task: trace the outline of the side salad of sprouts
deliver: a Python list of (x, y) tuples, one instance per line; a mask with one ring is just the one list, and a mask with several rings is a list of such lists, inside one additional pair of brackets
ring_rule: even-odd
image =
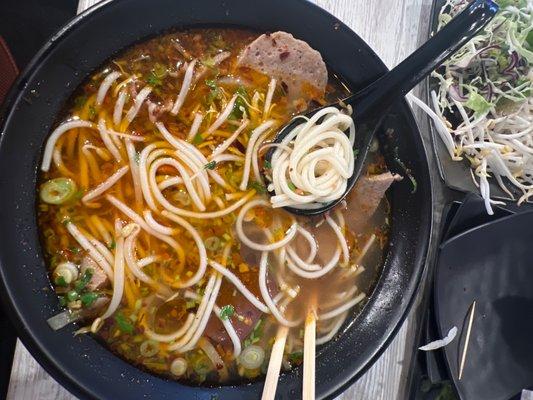
[[(520, 204), (529, 200), (533, 194), (533, 0), (499, 0), (500, 10), (486, 28), (431, 75), (438, 83), (438, 89), (431, 92), (430, 100), (431, 108), (412, 95), (411, 100), (425, 111), (433, 120), (436, 130), (453, 160), (468, 160), (473, 181), (479, 189), (488, 213), (493, 214), (492, 205), (502, 203), (491, 199), (489, 179), (494, 179), (505, 193)], [(467, 5), (468, 0), (448, 0), (439, 13), (438, 30), (445, 25)]]

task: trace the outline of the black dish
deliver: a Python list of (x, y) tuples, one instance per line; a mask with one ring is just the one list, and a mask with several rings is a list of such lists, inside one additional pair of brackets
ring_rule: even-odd
[[(533, 299), (530, 282), (533, 271), (530, 266), (533, 214), (533, 210), (504, 217), (459, 234), (442, 245), (435, 282), (435, 309), (440, 335), (445, 335), (454, 324), (459, 329), (458, 338), (444, 349), (447, 366), (461, 399), (505, 400), (519, 396), (521, 389), (533, 386), (533, 350), (527, 343), (533, 332), (531, 306)], [(466, 322), (469, 308), (474, 300), (477, 302), (462, 381), (458, 379), (459, 363), (466, 335)]]
[[(89, 336), (73, 337), (74, 325), (54, 333), (46, 323), (46, 319), (60, 311), (57, 299), (49, 285), (36, 226), (35, 187), (42, 146), (53, 122), (65, 101), (88, 74), (117, 52), (140, 40), (167, 30), (200, 25), (236, 25), (263, 31), (286, 30), (308, 42), (322, 53), (327, 63), (355, 90), (385, 73), (386, 67), (365, 43), (341, 22), (321, 9), (303, 0), (271, 0), (267, 2), (198, 0), (194, 2), (171, 0), (108, 0), (73, 20), (52, 38), (32, 61), (15, 85), (8, 98), (1, 128), (0, 161), (0, 221), (0, 268), (2, 297), (24, 343), (41, 364), (62, 384), (79, 397), (103, 399), (176, 399), (250, 399), (260, 397), (263, 381), (244, 385), (207, 388), (193, 387), (162, 379), (135, 368), (114, 355)], [(386, 119), (381, 137), (389, 166), (394, 171), (404, 173), (393, 160), (398, 155), (419, 183), (414, 194), (409, 179), (394, 185), (389, 194), (392, 210), (391, 240), (382, 274), (372, 295), (360, 314), (349, 322), (338, 339), (320, 349), (317, 356), (317, 398), (332, 397), (343, 390), (365, 371), (386, 347), (403, 320), (414, 296), (425, 264), (432, 223), (432, 206), (431, 183), (425, 152), (416, 124), (406, 103), (402, 101), (395, 105)], [(295, 399), (301, 392), (301, 370), (281, 375), (278, 387), (278, 399)]]

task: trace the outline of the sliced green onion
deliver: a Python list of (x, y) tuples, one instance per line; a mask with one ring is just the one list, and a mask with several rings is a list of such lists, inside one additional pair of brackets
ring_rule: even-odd
[(99, 297), (97, 293), (92, 292), (88, 292), (81, 295), (80, 298), (81, 301), (83, 306), (87, 307), (92, 305), (96, 300)]
[(66, 298), (67, 296), (68, 301), (71, 302), (78, 300), (80, 296), (78, 292), (76, 290), (72, 290), (68, 292)]
[(155, 355), (159, 352), (159, 345), (156, 341), (152, 340), (147, 340), (140, 344), (140, 354), (144, 357), (151, 357)]
[(170, 366), (170, 370), (173, 375), (177, 376), (181, 376), (185, 374), (187, 370), (187, 365), (188, 367), (187, 361), (183, 358), (175, 358), (177, 359), (173, 360)]
[(174, 200), (178, 202), (182, 205), (186, 206), (190, 204), (191, 202), (189, 194), (186, 192), (181, 190), (177, 192), (172, 196)]
[(70, 262), (62, 262), (56, 267), (53, 273), (54, 284), (55, 283), (60, 286), (67, 286), (78, 278), (78, 268), (74, 263)]
[(207, 250), (213, 251), (217, 250), (220, 246), (221, 245), (221, 241), (218, 237), (214, 236), (211, 236), (206, 239), (204, 243)]
[(93, 275), (93, 271), (92, 268), (87, 268), (84, 273), (82, 277), (78, 280), (76, 281), (75, 288), (78, 292), (81, 292), (87, 285), (91, 280)]
[(259, 346), (255, 345), (250, 345), (244, 349), (241, 353), (239, 357), (240, 364), (247, 369), (255, 369), (260, 368), (265, 358), (265, 353), (263, 349)]
[(71, 179), (62, 177), (49, 180), (41, 186), (40, 195), (41, 198), (45, 203), (57, 205), (65, 203), (74, 198), (76, 194), (77, 190), (76, 183)]
[(201, 375), (207, 375), (212, 369), (212, 362), (202, 351), (198, 351), (191, 359), (192, 366), (196, 374)]
[(235, 309), (233, 305), (226, 305), (221, 308), (219, 318), (224, 321), (233, 316), (235, 312)]

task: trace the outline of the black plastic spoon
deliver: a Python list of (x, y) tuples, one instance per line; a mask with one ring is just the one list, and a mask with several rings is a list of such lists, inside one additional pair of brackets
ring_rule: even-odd
[[(284, 207), (287, 211), (300, 215), (316, 215), (321, 214), (329, 210), (339, 203), (353, 187), (359, 177), (376, 129), (389, 108), (394, 102), (404, 96), (424, 78), (462, 47), (484, 27), (495, 15), (500, 7), (491, 0), (475, 0), (462, 12), (400, 64), (377, 80), (353, 95), (337, 103), (324, 106), (297, 117), (279, 131), (273, 142), (279, 143), (297, 126), (303, 122), (300, 117), (309, 118), (321, 109), (332, 106), (342, 108), (341, 104), (350, 105), (353, 110), (352, 117), (356, 124), (356, 136), (354, 148), (358, 150), (353, 173), (347, 183), (347, 189), (343, 196), (336, 200), (314, 209), (300, 209), (292, 207)], [(266, 155), (265, 160), (270, 162), (274, 149), (271, 149)]]

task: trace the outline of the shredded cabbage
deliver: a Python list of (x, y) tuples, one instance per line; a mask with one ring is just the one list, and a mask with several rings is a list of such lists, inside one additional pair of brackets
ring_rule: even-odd
[[(432, 74), (439, 87), (431, 94), (434, 113), (429, 113), (453, 160), (468, 160), (473, 173), (474, 182), (479, 188), (489, 214), (493, 213), (491, 205), (497, 203), (490, 198), (489, 179), (494, 178), (503, 191), (520, 204), (533, 196), (533, 100), (532, 96), (533, 82), (533, 0), (499, 0), (500, 10), (493, 20), (475, 37)], [(468, 0), (448, 0), (442, 8), (438, 20), (438, 29), (442, 28), (468, 4)], [(420, 106), (420, 101), (414, 103)], [(508, 185), (514, 188), (509, 190)]]

